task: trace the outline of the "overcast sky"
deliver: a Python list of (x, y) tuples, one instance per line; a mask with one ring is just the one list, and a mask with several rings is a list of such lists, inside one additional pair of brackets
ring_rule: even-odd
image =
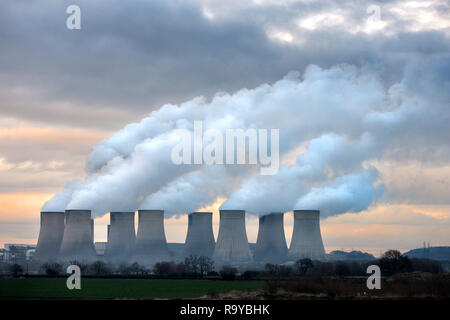
[[(327, 250), (360, 248), (378, 254), (380, 250), (393, 247), (404, 250), (421, 246), (423, 241), (436, 245), (450, 245), (450, 105), (450, 7), (447, 1), (296, 1), (292, 0), (214, 1), (99, 0), (93, 1), (5, 0), (0, 2), (0, 245), (6, 242), (35, 243), (39, 229), (39, 212), (43, 203), (64, 187), (66, 182), (86, 177), (85, 162), (93, 147), (129, 123), (137, 122), (165, 104), (178, 104), (202, 95), (208, 103), (218, 92), (233, 93), (244, 88), (251, 89), (266, 84), (273, 84), (294, 70), (303, 75), (307, 66), (314, 64), (325, 70), (344, 64), (354, 65), (363, 75), (368, 69), (387, 92), (399, 83), (409, 92), (425, 97), (421, 102), (430, 112), (417, 119), (408, 118), (397, 127), (396, 140), (378, 156), (366, 160), (379, 171), (378, 181), (386, 190), (380, 199), (361, 212), (330, 217), (322, 221), (322, 232)], [(186, 218), (167, 219), (166, 234), (170, 242), (183, 242), (186, 231)], [(81, 30), (66, 29), (66, 7), (76, 3), (81, 9)], [(96, 240), (105, 239), (107, 220), (107, 215), (96, 222)], [(250, 241), (256, 241), (257, 219), (249, 218), (247, 228)], [(289, 240), (292, 221), (288, 217), (286, 231)], [(209, 207), (217, 211), (217, 201)], [(214, 217), (216, 235), (218, 218)]]

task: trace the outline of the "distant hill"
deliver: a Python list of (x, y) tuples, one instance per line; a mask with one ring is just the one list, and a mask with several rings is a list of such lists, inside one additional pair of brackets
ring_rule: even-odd
[(422, 258), (435, 260), (442, 261), (450, 261), (450, 246), (440, 246), (442, 247), (437, 247), (421, 248), (413, 249), (409, 251), (404, 253), (403, 255), (407, 256), (410, 258)]
[(339, 250), (335, 250), (327, 254), (327, 260), (332, 261), (366, 261), (375, 260), (376, 258), (372, 255), (368, 253), (360, 251), (355, 251), (347, 252)]

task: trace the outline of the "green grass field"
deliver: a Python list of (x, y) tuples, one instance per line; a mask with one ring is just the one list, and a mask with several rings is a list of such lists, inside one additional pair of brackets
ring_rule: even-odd
[(259, 289), (264, 286), (264, 282), (248, 281), (223, 281), (201, 280), (163, 280), (141, 279), (100, 279), (86, 278), (81, 280), (81, 290), (70, 290), (66, 288), (66, 278), (31, 278), (25, 279), (10, 278), (6, 279), (0, 279), (0, 299), (16, 298), (41, 299), (147, 299), (159, 298), (166, 299), (195, 298), (205, 295), (211, 291), (222, 293), (237, 290)]

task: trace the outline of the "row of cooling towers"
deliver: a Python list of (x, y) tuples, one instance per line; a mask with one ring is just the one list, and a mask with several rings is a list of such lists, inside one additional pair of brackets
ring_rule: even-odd
[[(287, 248), (284, 230), (284, 213), (274, 213), (259, 217), (259, 229), (255, 248), (252, 255), (248, 242), (245, 225), (245, 210), (221, 210), (219, 233), (215, 244), (212, 226), (212, 212), (195, 212), (188, 215), (188, 230), (184, 248), (184, 256), (194, 255), (211, 257), (217, 265), (225, 264), (244, 265), (254, 263), (281, 263), (287, 261), (295, 261), (302, 258), (323, 259), (325, 255), (320, 229), (319, 210), (294, 210), (294, 226), (290, 249)], [(138, 231), (136, 236), (135, 231), (134, 212), (111, 212), (108, 230), (108, 239), (104, 259), (113, 262), (137, 262), (144, 265), (152, 265), (157, 262), (173, 260), (167, 245), (164, 229), (164, 210), (138, 210)], [(90, 210), (67, 210), (63, 212), (41, 212), (41, 225), (34, 260), (39, 261), (57, 260), (70, 261), (91, 261), (97, 259), (93, 241), (93, 223)]]

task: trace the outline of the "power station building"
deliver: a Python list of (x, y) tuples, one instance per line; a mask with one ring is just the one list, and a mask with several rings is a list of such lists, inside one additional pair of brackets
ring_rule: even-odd
[(173, 260), (168, 249), (164, 228), (164, 210), (138, 210), (138, 229), (135, 248), (132, 260), (144, 265), (151, 265), (161, 261), (168, 261)]
[(110, 223), (108, 226), (108, 241), (106, 246), (105, 257), (107, 260), (115, 262), (128, 262), (134, 251), (136, 239), (135, 228), (135, 212), (110, 212)]
[(59, 256), (62, 260), (71, 261), (92, 261), (96, 259), (96, 253), (93, 241), (93, 221), (91, 218), (91, 210), (65, 210), (65, 220), (64, 231), (60, 249)]
[(34, 252), (33, 260), (38, 261), (48, 261), (55, 260), (58, 258), (64, 232), (64, 212), (41, 212), (40, 217), (40, 230), (37, 244), (35, 254)]
[[(320, 210), (295, 210), (293, 232), (289, 250), (287, 246), (284, 229), (284, 212), (266, 214), (259, 218), (259, 228), (256, 244), (252, 254), (247, 238), (245, 216), (245, 210), (220, 210), (220, 223), (217, 242), (214, 241), (211, 212), (193, 212), (188, 215), (188, 229), (184, 245), (173, 253), (169, 251), (164, 228), (164, 210), (138, 210), (138, 218), (137, 237), (135, 229), (135, 212), (111, 212), (108, 228), (108, 240), (103, 258), (113, 263), (134, 262), (147, 266), (151, 266), (158, 262), (165, 261), (181, 260), (190, 255), (212, 257), (217, 266), (228, 264), (238, 266), (243, 266), (252, 264), (281, 263), (307, 258), (318, 260), (326, 259), (320, 228)], [(55, 260), (87, 262), (101, 259), (96, 255), (93, 232), (94, 226), (90, 210), (67, 210), (63, 212), (41, 212), (41, 226), (37, 245), (33, 260), (42, 262)]]
[(325, 260), (325, 252), (320, 229), (320, 210), (294, 210), (294, 225), (291, 243), (288, 253), (289, 260), (295, 261), (299, 259), (306, 258), (317, 260)]
[(256, 245), (254, 252), (254, 258), (255, 262), (266, 263), (281, 263), (286, 261), (288, 250), (285, 237), (284, 228), (284, 213), (272, 213), (259, 217), (259, 227)]
[(215, 243), (213, 231), (212, 226), (212, 212), (194, 212), (188, 215), (188, 229), (184, 248), (185, 256), (195, 255), (198, 256), (205, 256), (211, 258), (213, 255), (215, 247)]
[(219, 232), (213, 258), (218, 265), (229, 264), (236, 264), (241, 265), (253, 263), (253, 258), (248, 243), (245, 225), (245, 210), (220, 210), (220, 221)]

